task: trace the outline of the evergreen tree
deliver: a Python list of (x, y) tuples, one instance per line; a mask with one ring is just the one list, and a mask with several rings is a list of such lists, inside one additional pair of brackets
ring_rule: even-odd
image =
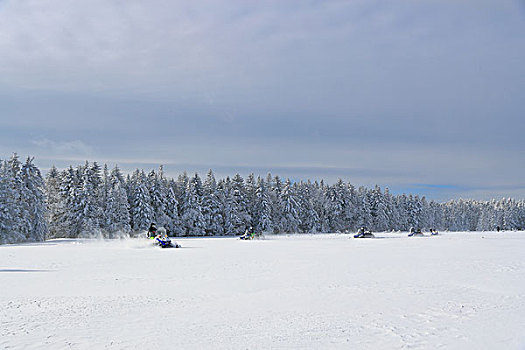
[(0, 161), (0, 244), (18, 242), (22, 241), (24, 237), (21, 232), (18, 231), (17, 226), (18, 222), (17, 217), (18, 213), (17, 208), (16, 188), (14, 184), (14, 178), (8, 163), (5, 161)]
[(264, 232), (266, 233), (273, 232), (272, 213), (272, 206), (270, 197), (268, 192), (267, 187), (263, 179), (259, 177), (257, 181), (257, 184), (255, 192), (256, 200), (256, 209), (254, 215), (254, 228), (256, 232)]
[(29, 210), (27, 203), (28, 198), (24, 198), (24, 189), (21, 171), (21, 164), (18, 155), (15, 153), (7, 162), (7, 171), (9, 175), (9, 182), (10, 190), (9, 192), (12, 197), (12, 202), (14, 205), (11, 209), (12, 217), (11, 230), (12, 242), (22, 242), (26, 240), (29, 234), (30, 226), (29, 215)]
[(201, 205), (203, 189), (202, 188), (202, 184), (199, 175), (196, 173), (188, 182), (182, 206), (181, 224), (183, 227), (185, 235), (205, 235), (205, 220), (202, 211)]
[(279, 176), (271, 177), (271, 174), (268, 174), (267, 180), (267, 184), (269, 184), (269, 190), (268, 194), (270, 199), (271, 204), (272, 220), (272, 225), (274, 233), (284, 232), (284, 228), (282, 226), (283, 220), (284, 222), (281, 202), (282, 182)]
[(130, 187), (132, 190), (130, 205), (130, 209), (132, 230), (137, 232), (147, 230), (152, 222), (154, 222), (154, 211), (151, 203), (151, 199), (149, 191), (147, 187), (146, 176), (143, 171), (137, 169), (131, 178), (131, 182)]
[(47, 174), (45, 180), (47, 199), (46, 205), (47, 205), (46, 215), (45, 215), (49, 231), (48, 236), (50, 238), (60, 237), (64, 229), (61, 224), (61, 219), (64, 215), (65, 209), (64, 204), (65, 204), (61, 196), (60, 190), (61, 182), (60, 173), (54, 165)]
[(151, 199), (151, 202), (154, 213), (154, 220), (159, 227), (167, 226), (169, 219), (166, 206), (167, 204), (167, 182), (164, 177), (163, 170), (162, 166), (161, 166), (157, 175), (153, 170), (149, 173), (147, 181), (148, 186)]
[(384, 231), (388, 229), (389, 225), (388, 211), (386, 205), (384, 196), (379, 186), (376, 185), (374, 189), (371, 191), (369, 196), (370, 202), (371, 226), (374, 231)]
[(300, 224), (299, 227), (300, 232), (311, 233), (315, 233), (320, 232), (321, 225), (320, 220), (318, 213), (315, 209), (314, 199), (315, 195), (315, 188), (310, 181), (306, 183), (301, 182), (298, 188), (298, 196), (300, 212), (299, 217)]
[(91, 167), (87, 161), (85, 165), (78, 170), (81, 174), (81, 182), (76, 203), (77, 222), (80, 226), (80, 234), (86, 236), (99, 235), (101, 232), (101, 221), (103, 221), (103, 211), (101, 207), (101, 202), (99, 198), (101, 181), (100, 168), (95, 162)]
[(221, 214), (223, 221), (223, 230), (226, 235), (232, 235), (239, 234), (241, 233), (236, 231), (234, 223), (238, 221), (236, 214), (234, 210), (234, 192), (232, 188), (231, 181), (228, 176), (226, 179), (218, 182), (217, 189), (218, 199), (222, 209)]
[(205, 223), (205, 231), (207, 235), (220, 235), (224, 234), (223, 225), (224, 220), (222, 216), (221, 207), (217, 191), (217, 184), (215, 178), (211, 169), (210, 168), (203, 186), (202, 211)]
[(370, 228), (373, 222), (372, 217), (372, 211), (370, 203), (369, 193), (367, 189), (361, 186), (358, 190), (357, 194), (358, 202), (357, 210), (358, 214), (357, 215), (358, 219), (357, 221), (358, 227), (363, 227)]
[(294, 233), (299, 231), (299, 227), (301, 223), (299, 218), (299, 214), (300, 210), (298, 200), (293, 187), (290, 180), (288, 178), (285, 183), (281, 192), (280, 199), (280, 204), (282, 215), (282, 220), (280, 225), (285, 233)]
[(247, 227), (251, 226), (252, 219), (248, 210), (249, 204), (249, 196), (246, 190), (244, 180), (240, 174), (236, 174), (233, 178), (231, 182), (233, 193), (232, 214), (232, 220), (233, 228), (235, 232), (244, 232)]
[(174, 191), (175, 183), (170, 182), (168, 186), (168, 190), (166, 198), (166, 214), (168, 217), (168, 223), (166, 227), (168, 233), (172, 235), (179, 236), (183, 234), (183, 231), (179, 214), (179, 204), (175, 194), (175, 189)]
[(106, 216), (105, 214), (106, 221), (105, 226), (110, 236), (119, 236), (122, 234), (127, 234), (131, 231), (130, 220), (130, 207), (126, 190), (121, 172), (117, 165), (111, 172), (111, 174), (106, 179), (108, 187), (106, 201)]
[(22, 201), (21, 206), (24, 206), (24, 211), (29, 215), (25, 219), (27, 223), (28, 231), (26, 238), (27, 241), (44, 241), (48, 230), (45, 215), (46, 206), (45, 202), (45, 185), (39, 169), (33, 164), (33, 158), (28, 157), (21, 169), (21, 177), (23, 185), (22, 190)]

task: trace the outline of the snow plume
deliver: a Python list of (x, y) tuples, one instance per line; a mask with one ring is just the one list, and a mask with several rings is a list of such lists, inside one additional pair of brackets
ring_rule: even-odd
[(115, 239), (126, 240), (131, 238), (131, 236), (129, 232), (119, 231), (121, 230), (114, 232), (110, 234), (110, 238)]
[(91, 231), (82, 231), (78, 236), (78, 238), (86, 239), (103, 240), (110, 240), (114, 239), (121, 240), (126, 240), (131, 238), (130, 232), (118, 231), (112, 232), (104, 231), (100, 229), (96, 229)]
[(104, 240), (105, 238), (104, 234), (103, 234), (102, 230), (98, 229), (94, 230), (88, 231), (81, 231), (78, 237), (82, 239), (87, 239)]

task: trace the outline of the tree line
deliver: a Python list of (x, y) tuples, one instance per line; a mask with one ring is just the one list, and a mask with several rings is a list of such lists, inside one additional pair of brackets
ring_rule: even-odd
[(52, 238), (112, 237), (146, 231), (152, 221), (163, 227), (173, 236), (194, 236), (235, 235), (243, 233), (248, 226), (258, 232), (271, 234), (286, 233), (353, 232), (363, 226), (375, 231), (407, 230), (413, 228), (459, 231), (492, 230), (498, 226), (504, 229), (525, 229), (525, 201), (510, 199), (484, 201), (456, 200), (443, 203), (428, 200), (423, 196), (409, 194), (393, 195), (388, 189), (356, 187), (339, 179), (335, 184), (326, 184), (323, 180), (294, 182), (269, 174), (265, 177), (250, 174), (245, 178), (238, 174), (217, 180), (211, 169), (202, 180), (198, 172), (190, 176), (185, 172), (175, 179), (165, 176), (162, 166), (147, 173), (139, 169), (125, 176), (117, 165), (111, 169), (89, 162), (60, 171), (54, 167), (43, 177), (30, 157), (23, 164), (15, 153), (9, 160), (0, 162), (0, 243), (39, 241)]

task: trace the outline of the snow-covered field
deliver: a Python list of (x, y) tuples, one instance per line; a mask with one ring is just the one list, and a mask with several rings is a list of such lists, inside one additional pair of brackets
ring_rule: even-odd
[(183, 249), (160, 249), (138, 239), (103, 241), (73, 240), (54, 240), (41, 244), (0, 246), (0, 348), (5, 349), (90, 349), (255, 348), (306, 348), (395, 349), (399, 348), (434, 349), (525, 349), (525, 232), (499, 233), (447, 233), (434, 237), (408, 237), (404, 234), (380, 234), (378, 239), (351, 239), (349, 235), (303, 235), (268, 237), (264, 240), (244, 241), (232, 238), (209, 238), (179, 239)]

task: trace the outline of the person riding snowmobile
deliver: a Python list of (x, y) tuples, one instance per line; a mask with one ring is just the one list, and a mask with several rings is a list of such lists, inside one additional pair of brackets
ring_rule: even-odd
[(165, 228), (161, 227), (156, 231), (156, 235), (154, 238), (156, 246), (157, 245), (158, 245), (163, 248), (169, 247), (173, 247), (171, 241), (168, 236), (166, 231)]
[(411, 227), (410, 232), (408, 235), (409, 237), (418, 236), (424, 236), (420, 228), (415, 229), (414, 227)]
[(252, 227), (250, 226), (251, 227), (247, 228), (244, 234), (239, 238), (245, 240), (253, 239), (255, 235), (255, 232), (254, 232)]
[(374, 236), (372, 233), (372, 231), (366, 229), (366, 227), (362, 227), (358, 230), (357, 234), (354, 235), (354, 238), (373, 238)]
[(148, 238), (155, 238), (157, 232), (157, 228), (155, 224), (156, 223), (151, 223), (151, 224), (148, 230)]

